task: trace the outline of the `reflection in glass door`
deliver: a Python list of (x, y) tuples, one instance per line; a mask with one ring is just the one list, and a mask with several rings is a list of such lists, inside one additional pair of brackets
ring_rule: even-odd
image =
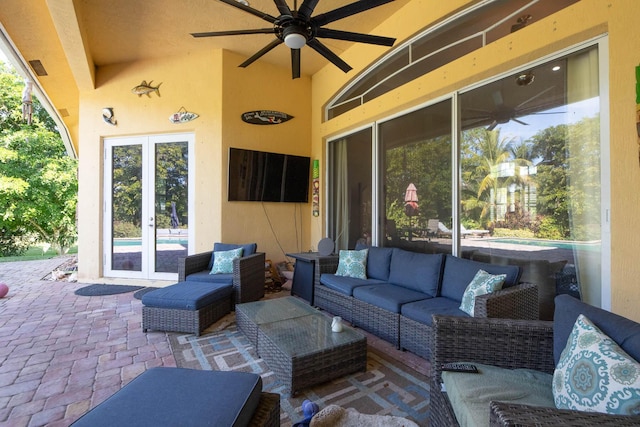
[(189, 218), (188, 213), (188, 157), (191, 135), (167, 135), (150, 137), (114, 138), (105, 141), (105, 177), (105, 276), (172, 280), (177, 277), (178, 258), (187, 255), (189, 238), (188, 227)]

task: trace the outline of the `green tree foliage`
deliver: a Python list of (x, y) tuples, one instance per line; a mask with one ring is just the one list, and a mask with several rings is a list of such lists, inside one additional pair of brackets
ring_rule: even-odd
[(27, 125), (22, 119), (22, 92), (24, 85), (17, 73), (4, 64), (0, 62), (0, 226), (5, 252), (18, 253), (25, 249), (25, 242), (31, 236), (35, 236), (38, 241), (50, 244), (59, 253), (65, 253), (76, 240), (77, 170), (77, 161), (67, 155), (62, 141), (55, 127), (55, 123), (35, 97), (33, 99), (33, 116), (32, 125)]
[[(386, 202), (385, 202), (387, 218), (395, 221), (398, 227), (418, 227), (425, 228), (429, 218), (439, 218), (445, 220), (451, 217), (451, 141), (449, 136), (443, 136), (399, 146), (386, 151), (385, 156), (386, 169), (385, 176)], [(418, 215), (410, 220), (405, 211), (405, 192), (410, 182), (416, 186), (418, 198)]]
[(542, 159), (538, 165), (536, 177), (538, 201), (538, 214), (545, 217), (547, 233), (538, 237), (557, 238), (559, 236), (576, 240), (596, 240), (600, 238), (600, 157), (599, 116), (586, 118), (574, 124), (553, 126), (542, 130), (532, 137), (533, 155)]

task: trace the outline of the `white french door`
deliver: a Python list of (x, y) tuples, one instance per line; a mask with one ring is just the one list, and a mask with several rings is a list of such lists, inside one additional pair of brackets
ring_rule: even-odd
[(193, 149), (194, 134), (169, 134), (163, 135), (111, 138), (104, 140), (105, 199), (104, 206), (104, 277), (115, 277), (166, 280), (177, 280), (178, 258), (187, 255), (190, 242), (189, 223), (189, 202), (191, 190), (189, 184), (190, 158), (189, 154)]

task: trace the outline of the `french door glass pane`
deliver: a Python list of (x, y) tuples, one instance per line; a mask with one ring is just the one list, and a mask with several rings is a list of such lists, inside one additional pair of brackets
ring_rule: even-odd
[(358, 241), (371, 244), (372, 224), (372, 130), (369, 128), (331, 142), (329, 146), (330, 160), (332, 166), (330, 179), (331, 197), (330, 233), (335, 242), (335, 248), (336, 252), (342, 249), (353, 249)]
[(114, 146), (112, 152), (112, 218), (113, 222), (111, 239), (112, 245), (111, 255), (112, 259), (111, 265), (113, 270), (141, 271), (142, 248), (141, 244), (142, 232), (142, 145), (125, 145), (121, 146)]
[(460, 161), (461, 165), (460, 216), (463, 255), (482, 261), (521, 265), (523, 272), (521, 281), (538, 284), (542, 319), (551, 319), (553, 312), (553, 297), (558, 293), (570, 293), (596, 306), (600, 306), (601, 284), (600, 152), (599, 119), (598, 56), (596, 46), (515, 74), (459, 95), (462, 125)]
[(155, 272), (178, 273), (178, 258), (187, 256), (188, 252), (188, 147), (187, 142), (157, 143), (155, 146), (155, 259)]
[(380, 245), (398, 247), (415, 251), (429, 253), (452, 253), (451, 236), (446, 230), (451, 227), (452, 211), (452, 185), (451, 100), (446, 100), (380, 124), (378, 130), (378, 135), (381, 152), (382, 196), (380, 203), (384, 222), (381, 226)]

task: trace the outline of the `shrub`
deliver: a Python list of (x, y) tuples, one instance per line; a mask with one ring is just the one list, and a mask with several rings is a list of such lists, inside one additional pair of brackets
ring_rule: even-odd
[(115, 238), (124, 238), (141, 237), (141, 228), (136, 226), (132, 223), (128, 222), (114, 222), (113, 227), (113, 233)]

